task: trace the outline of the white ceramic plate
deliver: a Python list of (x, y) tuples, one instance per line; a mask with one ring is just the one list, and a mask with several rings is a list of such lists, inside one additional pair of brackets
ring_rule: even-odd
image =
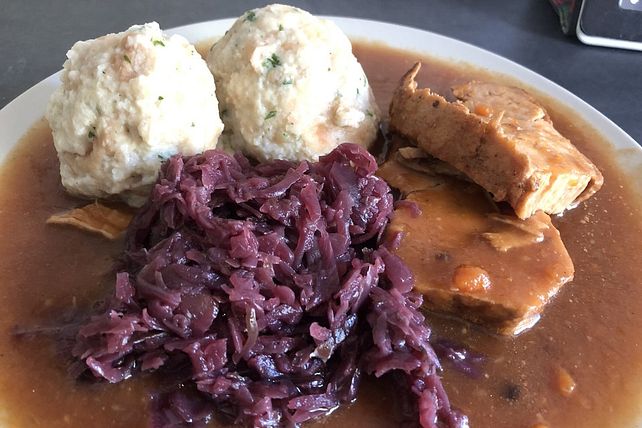
[[(616, 157), (622, 168), (634, 179), (633, 183), (638, 190), (642, 189), (642, 148), (620, 128), (590, 105), (560, 86), (528, 69), (497, 55), (463, 42), (425, 31), (393, 24), (358, 19), (334, 17), (325, 17), (337, 23), (350, 37), (381, 42), (394, 47), (428, 54), (435, 57), (456, 61), (462, 61), (478, 67), (512, 76), (573, 110), (605, 137), (615, 149)], [(0, 111), (0, 162), (34, 123), (43, 116), (50, 95), (59, 83), (59, 72), (37, 84), (15, 99)], [(235, 19), (225, 19), (184, 26), (172, 29), (167, 32), (181, 34), (189, 40), (195, 42), (222, 35), (233, 23)]]

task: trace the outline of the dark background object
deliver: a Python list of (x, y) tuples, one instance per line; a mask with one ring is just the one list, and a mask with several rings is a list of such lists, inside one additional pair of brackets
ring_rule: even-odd
[[(586, 46), (562, 33), (557, 15), (547, 0), (508, 0), (402, 0), (393, 2), (385, 0), (308, 0), (287, 2), (316, 14), (356, 17), (391, 22), (428, 30), (474, 44), (515, 61), (545, 76), (584, 99), (620, 126), (638, 142), (642, 142), (642, 54), (637, 52)], [(75, 41), (124, 30), (133, 24), (156, 20), (165, 28), (225, 17), (236, 17), (248, 9), (265, 5), (266, 1), (237, 0), (233, 1), (205, 0), (63, 0), (49, 1), (27, 0), (0, 0), (0, 108), (32, 85), (60, 69), (67, 51)]]
[(590, 36), (604, 37), (609, 39), (630, 41), (642, 43), (642, 2), (637, 2), (629, 0), (585, 0), (582, 7), (579, 18), (580, 26), (583, 33)]
[(582, 0), (549, 0), (559, 17), (560, 24), (563, 32), (570, 35), (574, 34), (580, 9), (582, 4)]

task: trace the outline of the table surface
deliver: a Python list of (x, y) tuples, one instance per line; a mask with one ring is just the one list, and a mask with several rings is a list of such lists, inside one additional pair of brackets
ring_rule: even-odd
[[(559, 84), (577, 95), (599, 110), (622, 128), (638, 142), (642, 144), (642, 53), (638, 52), (587, 46), (562, 34), (555, 12), (546, 0), (459, 0), (455, 1), (441, 0), (320, 0), (287, 2), (316, 14), (356, 17), (402, 24), (446, 35), (492, 51), (527, 67)], [(58, 0), (54, 1), (24, 0), (0, 0), (0, 108), (33, 85), (61, 68), (66, 52), (74, 42), (126, 29), (131, 25), (156, 20), (163, 29), (208, 20), (238, 16), (248, 9), (263, 6), (265, 2), (245, 0)]]

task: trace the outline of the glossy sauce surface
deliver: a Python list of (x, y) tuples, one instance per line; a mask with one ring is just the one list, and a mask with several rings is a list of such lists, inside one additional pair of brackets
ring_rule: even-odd
[[(642, 414), (642, 351), (640, 344), (642, 321), (642, 253), (639, 246), (642, 233), (642, 213), (635, 186), (615, 166), (615, 153), (589, 125), (553, 101), (534, 94), (546, 107), (557, 129), (568, 138), (600, 168), (605, 178), (605, 186), (589, 201), (553, 220), (575, 265), (575, 280), (564, 287), (545, 311), (541, 320), (533, 329), (513, 339), (495, 337), (460, 323), (433, 317), (429, 318), (436, 337), (449, 337), (489, 356), (481, 379), (470, 379), (445, 366), (444, 381), (452, 401), (469, 415), (473, 427), (530, 427), (543, 422), (552, 427), (632, 427)], [(450, 87), (471, 80), (489, 80), (519, 84), (506, 76), (494, 75), (467, 66), (428, 61), (417, 54), (359, 46), (356, 50), (384, 111), (400, 76), (419, 58), (424, 62), (418, 81), (419, 87), (428, 86), (441, 94), (450, 96)], [(576, 389), (568, 398), (559, 391), (559, 371), (566, 370), (576, 382)]]
[(463, 318), (507, 335), (524, 330), (535, 322), (551, 296), (565, 283), (572, 278), (573, 264), (548, 214), (539, 211), (527, 220), (520, 220), (513, 215), (501, 214), (486, 192), (476, 184), (445, 176), (438, 177), (411, 170), (397, 160), (388, 160), (376, 173), (404, 194), (406, 200), (414, 202), (420, 211), (419, 215), (409, 206), (399, 205), (387, 228), (385, 239), (394, 244), (395, 251), (414, 273), (415, 289), (425, 295), (424, 304), (427, 309), (443, 313), (456, 313)]
[[(453, 403), (469, 414), (472, 427), (531, 427), (539, 422), (554, 427), (631, 427), (642, 402), (642, 351), (640, 343), (642, 324), (642, 258), (639, 240), (642, 235), (640, 204), (633, 198), (634, 187), (615, 166), (614, 154), (603, 143), (599, 136), (586, 124), (550, 101), (543, 99), (557, 128), (600, 167), (605, 177), (605, 187), (588, 202), (554, 220), (576, 267), (575, 280), (564, 288), (544, 312), (543, 318), (532, 330), (513, 339), (495, 337), (461, 323), (430, 316), (435, 337), (449, 337), (489, 356), (480, 379), (471, 379), (445, 366), (444, 381)], [(112, 385), (75, 381), (69, 374), (68, 346), (53, 338), (61, 334), (15, 337), (15, 327), (50, 326), (65, 324), (76, 313), (86, 312), (96, 301), (111, 292), (113, 276), (111, 267), (123, 244), (67, 227), (45, 225), (48, 215), (85, 203), (66, 195), (59, 182), (58, 165), (47, 125), (41, 120), (9, 156), (0, 172), (0, 269), (2, 316), (0, 320), (0, 417), (8, 427), (145, 427), (148, 391), (157, 381), (152, 375)], [(349, 427), (398, 427), (395, 396), (387, 381), (367, 379), (356, 403), (315, 424)], [(419, 55), (356, 42), (354, 50), (366, 71), (382, 111), (386, 111), (393, 90), (401, 76)], [(423, 57), (424, 64), (418, 82), (446, 95), (450, 86), (474, 79), (506, 80), (501, 76), (491, 76), (462, 64), (443, 64)], [(558, 386), (560, 369), (567, 371), (578, 386), (569, 397), (562, 395)]]

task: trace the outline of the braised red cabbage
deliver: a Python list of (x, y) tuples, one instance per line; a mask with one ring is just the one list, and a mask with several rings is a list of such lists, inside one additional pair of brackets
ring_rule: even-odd
[(429, 343), (430, 331), (419, 309), (423, 297), (412, 291), (413, 277), (403, 262), (378, 243), (394, 204), (388, 184), (374, 175), (377, 163), (369, 153), (357, 145), (343, 144), (316, 163), (276, 161), (254, 164), (244, 157), (212, 150), (193, 157), (174, 156), (165, 163), (150, 198), (129, 227), (123, 271), (117, 274), (114, 294), (105, 312), (92, 318), (78, 332), (73, 353), (98, 378), (117, 383), (143, 371), (161, 371), (170, 367), (189, 366), (188, 376), (152, 400), (152, 426), (180, 426), (207, 421), (215, 408), (238, 423), (258, 427), (296, 426), (355, 399), (362, 372), (379, 376), (393, 370), (404, 373), (408, 394), (414, 397), (417, 424), (426, 427), (466, 427), (466, 418), (451, 408), (438, 376), (439, 362)]

